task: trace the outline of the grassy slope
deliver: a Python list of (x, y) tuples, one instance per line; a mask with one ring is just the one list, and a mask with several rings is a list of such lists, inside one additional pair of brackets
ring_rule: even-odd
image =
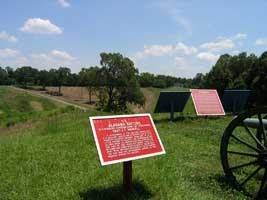
[(18, 92), (18, 91), (8, 87), (0, 87), (0, 128), (3, 127), (11, 126), (19, 122), (22, 122), (31, 119), (36, 119), (45, 116), (49, 115), (56, 111), (58, 108), (55, 104), (50, 101), (46, 99), (32, 96), (28, 94), (22, 92)]

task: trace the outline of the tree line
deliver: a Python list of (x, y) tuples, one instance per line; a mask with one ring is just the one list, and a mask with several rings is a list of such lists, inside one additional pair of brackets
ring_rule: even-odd
[(44, 91), (47, 86), (58, 86), (58, 91), (56, 95), (61, 95), (61, 86), (83, 86), (87, 88), (89, 95), (89, 103), (92, 103), (92, 95), (96, 94), (98, 98), (96, 105), (101, 110), (108, 111), (123, 112), (127, 111), (127, 107), (128, 103), (131, 103), (140, 105), (144, 105), (145, 99), (139, 87), (155, 87), (164, 88), (172, 86), (175, 84), (184, 85), (188, 84), (188, 80), (186, 79), (163, 75), (156, 75), (149, 73), (139, 73), (137, 68), (135, 68), (134, 64), (129, 58), (125, 57), (118, 53), (101, 53), (100, 66), (93, 66), (86, 68), (82, 68), (79, 73), (72, 73), (70, 69), (66, 67), (61, 67), (57, 69), (43, 70), (39, 70), (30, 66), (25, 66), (14, 69), (10, 67), (4, 68), (0, 67), (0, 85), (19, 85), (20, 87), (27, 88), (34, 86), (41, 86)]
[[(85, 68), (82, 68), (80, 72), (76, 73), (71, 72), (70, 68), (66, 67), (61, 67), (57, 69), (43, 70), (39, 70), (30, 66), (24, 66), (14, 69), (8, 66), (4, 68), (0, 66), (0, 85), (19, 85), (22, 87), (26, 88), (30, 86), (42, 86), (44, 90), (46, 86), (85, 86), (89, 85), (90, 87), (100, 85), (104, 85), (99, 80), (98, 83), (94, 77), (101, 67), (97, 66), (93, 66)], [(192, 83), (192, 79), (183, 78), (164, 75), (155, 75), (149, 72), (139, 73), (139, 72), (136, 74), (137, 80), (141, 87), (149, 87), (164, 88), (171, 87), (175, 85), (181, 87), (185, 87), (189, 88)]]
[(234, 56), (227, 54), (221, 55), (215, 64), (209, 72), (205, 74), (199, 73), (193, 78), (192, 83), (192, 87), (201, 88), (208, 88), (217, 89), (218, 93), (222, 96), (224, 89), (249, 89), (252, 91), (251, 93), (249, 102), (250, 104), (265, 105), (267, 104), (267, 52), (262, 53), (259, 57), (254, 54), (248, 54), (244, 52)]
[(216, 63), (209, 72), (205, 74), (199, 73), (192, 79), (181, 78), (163, 75), (155, 75), (147, 72), (143, 73), (139, 73), (133, 62), (129, 58), (125, 57), (118, 53), (100, 53), (100, 66), (94, 66), (86, 68), (82, 68), (79, 73), (72, 73), (70, 69), (66, 67), (61, 67), (57, 69), (41, 70), (28, 66), (24, 66), (16, 69), (9, 67), (4, 68), (0, 67), (0, 85), (19, 85), (25, 88), (32, 86), (42, 86), (43, 90), (47, 86), (57, 86), (60, 95), (62, 86), (84, 86), (88, 89), (89, 95), (89, 103), (93, 103), (91, 97), (94, 92), (98, 97), (97, 107), (103, 110), (110, 111), (123, 111), (127, 110), (127, 104), (132, 103), (144, 105), (144, 97), (139, 87), (150, 87), (167, 88), (175, 85), (180, 87), (193, 88), (207, 88), (216, 89), (222, 96), (224, 89), (248, 89), (252, 90), (250, 104), (258, 104), (262, 105), (267, 103), (267, 52), (262, 53), (258, 58), (255, 54), (248, 54), (244, 52), (234, 56), (227, 54), (221, 55)]

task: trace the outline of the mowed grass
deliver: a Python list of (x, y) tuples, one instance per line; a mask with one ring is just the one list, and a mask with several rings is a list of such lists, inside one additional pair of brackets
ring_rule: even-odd
[(52, 114), (58, 110), (59, 110), (58, 106), (57, 106), (52, 102), (46, 99), (33, 96), (26, 93), (20, 92), (10, 87), (0, 87), (0, 127), (8, 127), (17, 124), (17, 123), (26, 121), (31, 119), (35, 119)]
[(122, 184), (122, 164), (116, 164), (103, 167), (100, 164), (95, 144), (88, 120), (88, 116), (104, 115), (95, 111), (84, 113), (77, 111), (66, 111), (65, 113), (55, 114), (26, 130), (19, 130), (20, 134), (0, 137), (0, 199), (75, 199), (188, 199), (204, 200), (227, 199), (247, 199), (243, 194), (228, 187), (223, 178), (224, 174), (220, 163), (219, 152), (219, 145), (224, 129), (230, 121), (231, 117), (213, 118), (181, 118), (174, 122), (169, 122), (162, 117), (155, 116), (156, 125), (166, 151), (164, 155), (133, 161), (133, 169), (134, 191), (131, 195), (124, 195), (121, 190)]

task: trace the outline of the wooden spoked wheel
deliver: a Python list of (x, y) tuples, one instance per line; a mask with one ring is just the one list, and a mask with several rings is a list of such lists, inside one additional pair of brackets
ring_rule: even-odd
[(227, 180), (236, 188), (243, 191), (244, 193), (257, 199), (267, 199), (267, 128), (267, 107), (263, 107), (261, 108), (253, 109), (245, 112), (239, 115), (230, 122), (224, 133), (222, 138), (220, 151), (222, 164)]

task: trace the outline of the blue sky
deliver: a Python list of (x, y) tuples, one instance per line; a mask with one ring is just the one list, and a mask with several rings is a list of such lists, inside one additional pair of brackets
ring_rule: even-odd
[(0, 25), (0, 66), (7, 66), (18, 67), (24, 65), (29, 65), (41, 69), (57, 68), (61, 66), (66, 66), (71, 68), (73, 72), (78, 72), (81, 68), (99, 64), (99, 53), (104, 52), (119, 52), (133, 60), (141, 73), (146, 71), (158, 74), (164, 74), (182, 77), (192, 77), (199, 72), (208, 72), (221, 54), (226, 53), (234, 55), (244, 51), (258, 55), (267, 49), (267, 40), (266, 15), (267, 1), (262, 0), (254, 1), (234, 0), (236, 1), (188, 0), (106, 0), (89, 1), (85, 0), (7, 0), (1, 0)]

